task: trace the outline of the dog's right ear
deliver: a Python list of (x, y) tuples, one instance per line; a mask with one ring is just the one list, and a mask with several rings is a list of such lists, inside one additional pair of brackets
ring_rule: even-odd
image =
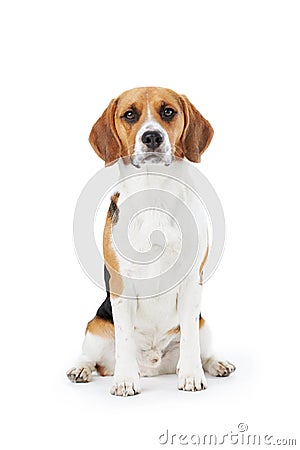
[(110, 165), (117, 161), (120, 158), (122, 150), (122, 145), (117, 133), (115, 125), (115, 113), (117, 104), (117, 100), (115, 99), (110, 102), (109, 105), (94, 125), (92, 129), (89, 137), (89, 141), (91, 145), (100, 158), (104, 160), (106, 166)]

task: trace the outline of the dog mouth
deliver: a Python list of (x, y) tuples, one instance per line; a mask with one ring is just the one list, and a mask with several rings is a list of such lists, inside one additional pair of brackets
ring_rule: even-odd
[(162, 164), (166, 166), (168, 166), (173, 162), (174, 158), (175, 157), (171, 154), (162, 152), (146, 152), (148, 153), (137, 155), (131, 155), (131, 162), (135, 167), (140, 168), (142, 164)]

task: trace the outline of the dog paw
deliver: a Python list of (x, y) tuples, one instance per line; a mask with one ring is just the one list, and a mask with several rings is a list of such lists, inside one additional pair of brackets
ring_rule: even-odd
[(67, 372), (67, 376), (71, 382), (76, 383), (86, 383), (92, 380), (92, 373), (90, 369), (86, 367), (84, 367), (74, 368), (76, 367), (72, 368)]
[(211, 375), (217, 377), (227, 377), (236, 370), (236, 367), (231, 363), (227, 361), (220, 361), (213, 359), (209, 359), (203, 364), (204, 370), (210, 374)]
[(178, 388), (179, 390), (190, 391), (199, 391), (203, 390), (207, 388), (207, 384), (205, 376), (203, 370), (199, 370), (194, 373), (189, 373), (185, 374), (180, 370), (179, 369), (178, 376)]
[(113, 395), (126, 397), (135, 395), (141, 392), (139, 377), (131, 378), (125, 378), (125, 376), (122, 380), (122, 378), (115, 379), (113, 386), (111, 388), (110, 393)]

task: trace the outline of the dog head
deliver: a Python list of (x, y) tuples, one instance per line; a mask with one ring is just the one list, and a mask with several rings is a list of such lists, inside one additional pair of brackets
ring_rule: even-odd
[(104, 160), (106, 165), (110, 165), (122, 157), (137, 167), (147, 162), (156, 163), (171, 164), (174, 158), (186, 158), (193, 162), (200, 162), (201, 156), (208, 146), (213, 136), (213, 130), (210, 124), (189, 101), (185, 96), (176, 94), (173, 90), (157, 87), (137, 88), (125, 92), (116, 99), (112, 100), (102, 115), (94, 125), (91, 131), (89, 139), (90, 143), (98, 155)]

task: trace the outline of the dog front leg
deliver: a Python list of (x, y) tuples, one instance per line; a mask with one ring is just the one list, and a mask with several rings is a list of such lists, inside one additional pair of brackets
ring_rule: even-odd
[(195, 281), (189, 281), (184, 287), (179, 295), (178, 300), (180, 331), (180, 354), (177, 367), (178, 379), (178, 389), (188, 391), (197, 391), (206, 389), (207, 385), (201, 361), (200, 355), (199, 324), (199, 317), (201, 304), (202, 286)]
[(140, 393), (140, 379), (138, 366), (136, 356), (136, 348), (134, 338), (134, 319), (136, 311), (136, 300), (119, 297), (111, 299), (112, 308), (115, 328), (115, 360), (114, 383), (111, 389), (111, 394), (119, 396), (131, 396)]

